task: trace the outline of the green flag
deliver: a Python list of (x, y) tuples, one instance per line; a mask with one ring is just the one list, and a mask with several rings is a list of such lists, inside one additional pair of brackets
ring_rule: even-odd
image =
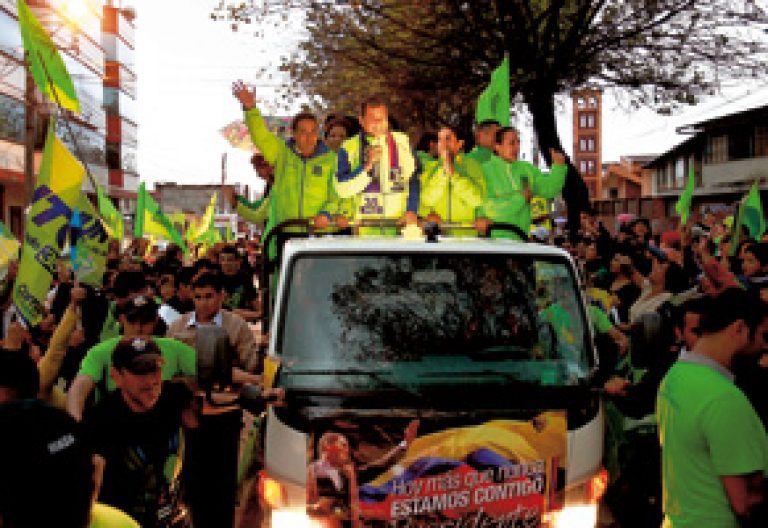
[(122, 215), (115, 207), (111, 200), (100, 186), (97, 186), (97, 192), (98, 210), (104, 222), (109, 237), (122, 241), (124, 234), (124, 224)]
[(79, 113), (80, 107), (74, 85), (56, 46), (24, 0), (18, 0), (17, 4), (20, 29), (29, 69), (32, 76), (38, 88), (51, 101), (68, 110)]
[(26, 221), (25, 237), (19, 267), (19, 273), (14, 286), (13, 299), (17, 311), (28, 325), (33, 326), (38, 324), (45, 314), (44, 302), (56, 269), (56, 265), (67, 237), (73, 209), (80, 199), (83, 178), (85, 173), (84, 168), (55, 135), (55, 120), (51, 119), (45, 144), (39, 173)]
[(99, 288), (103, 285), (103, 275), (106, 268), (109, 235), (105, 223), (96, 211), (87, 196), (82, 194), (77, 206), (80, 215), (81, 225), (75, 249), (76, 261), (72, 263), (76, 278), (79, 282)]
[(766, 229), (766, 224), (760, 195), (759, 180), (754, 182), (743, 203), (743, 211), (741, 220), (741, 224), (747, 227), (751, 238), (759, 241)]
[(478, 99), (476, 109), (476, 122), (479, 123), (486, 120), (494, 120), (499, 122), (504, 127), (509, 126), (510, 120), (509, 112), (510, 106), (509, 65), (508, 57), (505, 57), (500, 66), (494, 70), (491, 76), (491, 81), (488, 87), (483, 91)]
[(750, 237), (758, 240), (765, 231), (765, 218), (763, 212), (759, 188), (759, 181), (755, 181), (749, 192), (739, 203), (731, 230), (730, 256), (734, 256), (739, 245), (742, 239), (742, 226), (746, 226)]
[(156, 235), (174, 243), (180, 247), (186, 255), (189, 252), (186, 244), (181, 236), (173, 226), (170, 220), (161, 210), (158, 204), (146, 190), (144, 182), (142, 182), (139, 187), (137, 198), (137, 205), (134, 234), (136, 238), (141, 238), (146, 233)]
[(675, 211), (681, 216), (681, 224), (683, 225), (687, 224), (694, 192), (695, 184), (695, 175), (693, 166), (691, 166), (689, 170), (688, 180), (685, 188), (681, 194), (675, 206)]

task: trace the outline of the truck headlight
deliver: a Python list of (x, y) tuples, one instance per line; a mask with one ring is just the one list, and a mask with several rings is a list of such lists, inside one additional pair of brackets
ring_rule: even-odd
[(551, 527), (555, 528), (595, 528), (597, 521), (597, 504), (575, 504), (564, 507), (561, 511), (551, 513), (552, 521)]
[(322, 528), (322, 524), (310, 518), (303, 509), (294, 509), (286, 510), (273, 510), (271, 513), (271, 528)]

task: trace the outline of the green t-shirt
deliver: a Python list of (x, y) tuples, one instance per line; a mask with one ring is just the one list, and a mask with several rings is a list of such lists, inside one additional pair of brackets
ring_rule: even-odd
[(92, 508), (90, 522), (87, 528), (140, 528), (140, 526), (135, 520), (125, 513), (113, 507), (99, 503), (95, 503)]
[[(196, 377), (196, 353), (193, 348), (175, 339), (167, 338), (153, 337), (154, 342), (158, 345), (164, 361), (162, 368), (162, 380), (169, 380), (175, 377)], [(111, 366), (112, 353), (122, 337), (117, 337), (102, 342), (94, 346), (88, 351), (81, 364), (79, 373), (89, 376), (97, 385), (106, 380), (108, 390), (114, 390), (117, 386), (109, 373)]]
[(747, 398), (729, 379), (709, 366), (680, 360), (669, 371), (662, 382), (657, 399), (657, 414), (662, 452), (663, 508), (666, 516), (664, 526), (673, 528), (711, 526), (721, 528), (738, 527), (739, 523), (731, 507), (719, 476), (744, 475), (757, 471), (768, 472), (768, 438), (761, 422)]
[(596, 306), (590, 304), (587, 310), (589, 319), (593, 326), (597, 334), (604, 334), (609, 332), (614, 326), (604, 311)]

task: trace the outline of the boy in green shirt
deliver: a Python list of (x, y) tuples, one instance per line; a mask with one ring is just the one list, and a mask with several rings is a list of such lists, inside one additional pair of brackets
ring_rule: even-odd
[[(97, 386), (108, 391), (113, 391), (116, 387), (115, 380), (109, 375), (112, 362), (112, 352), (123, 337), (150, 337), (157, 321), (157, 304), (151, 299), (141, 296), (131, 299), (118, 316), (122, 327), (122, 335), (104, 341), (91, 348), (82, 361), (80, 369), (67, 394), (67, 411), (77, 419), (81, 419), (86, 400), (90, 394)], [(195, 349), (175, 339), (169, 338), (151, 337), (160, 350), (163, 360), (161, 371), (163, 380), (169, 380), (173, 378), (184, 378), (195, 379), (197, 371), (197, 357)]]
[[(544, 173), (527, 161), (519, 160), (520, 141), (518, 131), (512, 127), (503, 127), (496, 134), (496, 156), (492, 156), (482, 167), (486, 178), (486, 194), (484, 202), (478, 213), (478, 217), (485, 217), (492, 222), (515, 224), (526, 234), (530, 233), (531, 219), (531, 198), (536, 197), (551, 199), (560, 193), (564, 185), (567, 168), (564, 153), (551, 150), (552, 167), (549, 174)], [(496, 233), (498, 238), (518, 238), (510, 233)]]

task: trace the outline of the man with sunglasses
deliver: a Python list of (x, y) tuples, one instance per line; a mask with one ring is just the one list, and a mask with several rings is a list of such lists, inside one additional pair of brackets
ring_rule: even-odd
[(154, 300), (143, 296), (138, 296), (132, 298), (119, 308), (118, 317), (123, 335), (103, 341), (89, 350), (82, 362), (79, 370), (67, 394), (67, 409), (78, 421), (82, 418), (86, 400), (96, 387), (100, 388), (100, 398), (117, 387), (116, 381), (109, 375), (113, 352), (121, 339), (139, 337), (153, 340), (157, 345), (165, 361), (161, 370), (163, 379), (182, 378), (191, 380), (195, 378), (197, 371), (195, 350), (190, 346), (171, 338), (151, 337), (158, 320), (158, 307)]
[(139, 337), (123, 337), (114, 349), (110, 374), (118, 388), (99, 402), (82, 423), (86, 441), (104, 464), (103, 482), (99, 497), (100, 501), (130, 513), (143, 527), (169, 527), (185, 525), (186, 510), (181, 503), (179, 491), (184, 442), (182, 428), (195, 429), (198, 422), (192, 391), (183, 383), (163, 381), (162, 369), (164, 360), (158, 345), (150, 339)]

